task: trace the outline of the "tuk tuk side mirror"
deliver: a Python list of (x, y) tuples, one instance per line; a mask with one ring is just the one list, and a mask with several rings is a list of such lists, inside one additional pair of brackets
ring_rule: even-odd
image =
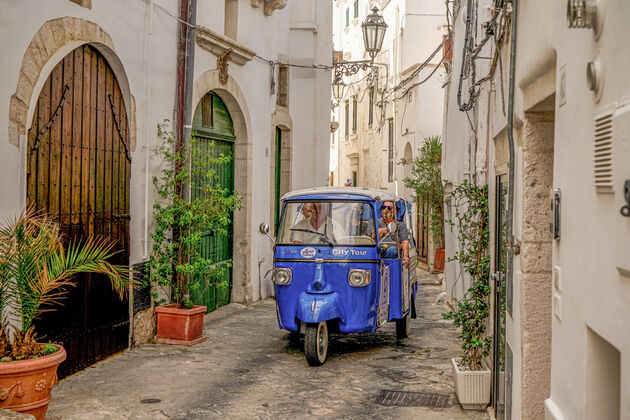
[(260, 224), (259, 229), (260, 233), (265, 235), (270, 239), (273, 244), (275, 244), (275, 240), (269, 235), (270, 228), (268, 224), (269, 223), (264, 222)]
[(268, 234), (268, 233), (270, 229), (269, 224), (264, 222), (260, 224), (259, 229), (260, 233), (264, 234)]
[(395, 233), (397, 230), (397, 224), (394, 222), (389, 222), (387, 226), (387, 230), (389, 234)]

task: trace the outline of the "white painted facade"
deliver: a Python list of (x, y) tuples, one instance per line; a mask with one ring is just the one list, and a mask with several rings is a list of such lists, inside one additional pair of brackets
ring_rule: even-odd
[[(361, 25), (373, 5), (378, 7), (388, 26), (381, 50), (375, 60), (379, 78), (367, 78), (369, 71), (360, 70), (356, 75), (344, 78), (346, 84), (345, 95), (333, 112), (334, 118), (340, 124), (337, 130), (331, 137), (331, 162), (337, 162), (331, 169), (334, 185), (352, 185), (355, 181), (358, 186), (388, 190), (413, 202), (413, 192), (404, 186), (404, 178), (410, 175), (410, 165), (400, 165), (401, 160), (412, 161), (426, 137), (441, 134), (442, 129), (444, 68), (441, 64), (442, 49), (421, 70), (414, 72), (431, 54), (442, 41), (446, 24), (444, 2), (437, 0), (422, 2), (402, 0), (380, 1), (356, 0), (358, 13), (355, 18), (355, 0), (336, 0), (334, 4), (334, 46), (336, 51), (342, 51), (344, 61), (368, 60), (369, 56), (365, 53)], [(390, 123), (393, 149), (389, 155)], [(372, 108), (370, 117), (370, 94), (373, 90)], [(356, 112), (356, 131), (353, 122), (353, 116)], [(357, 111), (353, 109), (356, 98)], [(349, 109), (346, 120), (346, 105)]]
[[(425, 136), (441, 134), (443, 103), (442, 87), (444, 70), (440, 67), (424, 85), (412, 86), (426, 77), (438, 64), (442, 55), (441, 50), (414, 79), (394, 90), (396, 86), (424, 61), (441, 42), (444, 33), (445, 17), (443, 2), (438, 1), (420, 2), (397, 0), (376, 2), (365, 0), (358, 0), (358, 17), (354, 17), (355, 2), (351, 0), (336, 0), (334, 4), (334, 46), (336, 51), (343, 51), (343, 59), (347, 61), (366, 60), (370, 58), (364, 51), (361, 24), (374, 5), (378, 7), (388, 26), (381, 51), (376, 58), (379, 82), (366, 80), (367, 71), (361, 71), (356, 75), (344, 78), (347, 85), (344, 98), (334, 112), (335, 120), (340, 123), (336, 135), (342, 148), (334, 150), (338, 155), (338, 166), (334, 171), (335, 185), (343, 185), (352, 179), (352, 173), (356, 171), (358, 186), (383, 189), (399, 193), (410, 200), (412, 194), (404, 188), (405, 169), (398, 163), (409, 149), (414, 157)], [(394, 122), (394, 151), (393, 155), (394, 169), (391, 179), (388, 172), (388, 119)], [(369, 120), (369, 87), (375, 88), (372, 125)], [(353, 131), (352, 122), (354, 97), (357, 101), (357, 128)], [(345, 120), (345, 103), (349, 104), (349, 121)], [(346, 27), (346, 14), (348, 10), (349, 21)]]
[[(512, 376), (508, 418), (517, 419), (545, 418), (549, 420), (630, 419), (630, 336), (626, 320), (630, 314), (630, 218), (621, 215), (620, 210), (624, 204), (624, 181), (630, 178), (628, 135), (630, 128), (628, 74), (630, 70), (630, 3), (620, 0), (598, 1), (600, 30), (567, 28), (567, 1), (519, 1), (515, 87), (515, 172), (514, 235), (521, 252), (513, 258), (513, 309), (506, 317), (506, 340), (513, 353), (513, 367), (503, 377)], [(488, 183), (490, 192), (491, 250), (494, 259), (496, 225), (494, 215), (497, 175), (507, 175), (508, 170), (507, 130), (501, 95), (508, 101), (509, 39), (502, 49), (502, 75), (498, 67), (493, 78), (484, 84), (475, 107), (469, 113), (472, 122), (458, 108), (456, 96), (465, 27), (466, 1), (461, 1), (461, 8), (455, 21), (453, 70), (447, 90), (444, 136), (443, 177), (453, 182), (460, 182), (476, 171), (479, 183)], [(553, 187), (560, 190), (560, 238), (554, 240), (549, 236), (550, 192)], [(453, 297), (461, 297), (468, 284), (460, 278), (457, 264), (449, 263), (446, 270), (447, 292)], [(602, 82), (600, 93), (589, 90), (586, 74), (588, 64), (599, 56), (604, 58), (596, 76)], [(596, 179), (594, 150), (610, 139), (611, 153), (603, 153), (605, 178)], [(489, 9), (495, 2), (480, 2), (477, 11), (480, 24), (489, 19)], [(479, 78), (487, 74), (489, 60), (477, 60)], [(447, 231), (447, 257), (452, 256), (456, 245)], [(490, 58), (495, 51), (491, 41), (481, 55)], [(610, 123), (611, 130), (600, 129), (602, 121)]]
[[(273, 172), (275, 126), (279, 126), (291, 141), (287, 151), (291, 167), (285, 168), (289, 189), (326, 185), (328, 181), (330, 102), (330, 67), (313, 69), (312, 64), (331, 66), (332, 9), (330, 3), (313, 0), (293, 0), (289, 2), (240, 0), (235, 1), (198, 1), (197, 24), (225, 38), (225, 3), (236, 5), (236, 43), (257, 55), (244, 63), (228, 62), (228, 83), (222, 84), (218, 81), (217, 56), (197, 44), (195, 52), (193, 107), (209, 89), (215, 89), (226, 103), (234, 121), (237, 138), (236, 166), (247, 169), (236, 174), (237, 193), (244, 197), (243, 208), (236, 215), (234, 247), (235, 255), (233, 301), (247, 303), (272, 294), (270, 279), (262, 277), (272, 264), (272, 250), (269, 240), (257, 232), (260, 222), (273, 222)], [(164, 119), (173, 120), (176, 99), (178, 20), (165, 11), (179, 16), (179, 0), (91, 0), (91, 7), (84, 7), (69, 0), (23, 1), (0, 0), (0, 72), (3, 76), (0, 85), (0, 214), (4, 218), (17, 214), (25, 206), (25, 139), (22, 135), (20, 146), (11, 143), (11, 139), (26, 132), (24, 128), (16, 131), (9, 118), (11, 96), (16, 92), (23, 60), (32, 60), (26, 54), (30, 41), (49, 20), (67, 17), (76, 18), (77, 34), (53, 34), (61, 47), (42, 63), (37, 63), (27, 78), (34, 78), (35, 89), (25, 101), (31, 117), (42, 85), (55, 65), (68, 53), (81, 44), (94, 42), (93, 34), (79, 34), (82, 22), (93, 22), (111, 41), (111, 46), (94, 45), (104, 52), (120, 83), (130, 120), (135, 120), (135, 144), (131, 145), (131, 180), (130, 263), (134, 264), (147, 259), (145, 220), (151, 230), (151, 208), (154, 196), (151, 180), (160, 166), (155, 154), (158, 141), (156, 125)], [(303, 65), (289, 68), (288, 107), (277, 107), (276, 93), (271, 92), (272, 68), (268, 61)], [(273, 77), (277, 87), (279, 66), (275, 65)], [(149, 166), (144, 165), (147, 152)], [(31, 121), (25, 121), (27, 131)], [(244, 188), (238, 189), (239, 179)]]

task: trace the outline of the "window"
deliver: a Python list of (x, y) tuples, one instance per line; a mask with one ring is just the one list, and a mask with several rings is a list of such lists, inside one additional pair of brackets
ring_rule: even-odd
[(355, 187), (358, 186), (357, 173), (358, 172), (354, 171), (352, 173), (352, 181), (353, 185), (351, 186)]
[(358, 18), (359, 12), (359, 0), (354, 0), (354, 13), (353, 17), (356, 18)]
[(278, 78), (278, 91), (276, 101), (277, 99), (277, 105), (284, 107), (288, 107), (289, 103), (289, 65), (279, 65)]
[(388, 121), (388, 182), (393, 182), (394, 168), (394, 130), (393, 119), (389, 118)]
[(368, 127), (372, 127), (373, 123), (373, 117), (374, 97), (374, 88), (370, 86), (369, 91), (369, 100), (368, 121)]
[(211, 93), (204, 96), (202, 100), (202, 125), (208, 127), (213, 127), (214, 123), (213, 118), (213, 94)]
[(238, 0), (225, 0), (224, 21), (224, 34), (232, 39), (236, 39), (237, 33), (238, 11)]
[(345, 22), (345, 26), (348, 27), (349, 25), (349, 21), (350, 21), (349, 17), (350, 15), (349, 8), (346, 9)]
[(345, 117), (344, 121), (345, 133), (345, 137), (348, 138), (349, 134), (349, 102), (347, 101), (345, 101)]
[(356, 96), (354, 96), (352, 102), (353, 109), (352, 122), (352, 132), (354, 135), (357, 131), (357, 101)]

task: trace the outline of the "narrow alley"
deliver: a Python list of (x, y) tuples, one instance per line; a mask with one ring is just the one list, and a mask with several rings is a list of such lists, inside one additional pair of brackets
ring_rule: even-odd
[[(320, 367), (309, 367), (305, 361), (301, 342), (291, 342), (286, 331), (277, 329), (274, 300), (268, 299), (246, 307), (234, 304), (206, 316), (204, 330), (209, 339), (200, 345), (189, 347), (149, 344), (104, 361), (61, 381), (55, 388), (55, 397), (50, 405), (47, 420), (198, 419), (226, 418), (235, 419), (301, 419), (305, 418), (382, 419), (486, 419), (486, 413), (472, 410), (462, 411), (455, 396), (449, 359), (460, 354), (458, 334), (450, 321), (442, 320), (441, 314), (447, 308), (443, 303), (435, 304), (437, 296), (442, 290), (438, 277), (419, 270), (420, 288), (416, 303), (419, 317), (412, 321), (410, 338), (397, 343), (393, 324), (388, 324), (375, 333), (332, 337), (327, 363)], [(429, 400), (445, 408), (387, 406), (376, 401), (383, 390), (442, 394)]]

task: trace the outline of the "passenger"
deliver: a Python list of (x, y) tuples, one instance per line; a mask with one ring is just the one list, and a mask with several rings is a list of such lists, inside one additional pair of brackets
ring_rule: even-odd
[(375, 235), (373, 219), (371, 220), (363, 220), (362, 217), (364, 210), (364, 204), (358, 203), (354, 205), (350, 231), (353, 236), (365, 236), (370, 238), (375, 239)]
[(395, 222), (397, 226), (397, 231), (389, 235), (388, 239), (392, 239), (389, 243), (392, 245), (387, 247), (383, 258), (398, 258), (398, 249), (401, 248), (402, 252), (402, 258), (405, 268), (409, 268), (410, 264), (409, 255), (409, 235), (408, 230), (404, 221), (395, 221), (396, 207), (393, 201), (384, 201), (382, 207), (382, 217), (378, 219), (378, 228), (379, 238), (384, 238), (387, 234), (387, 225), (391, 222)]
[(294, 225), (291, 229), (291, 241), (295, 244), (332, 244), (336, 243), (334, 232), (338, 230), (337, 224), (328, 216), (325, 208), (323, 208), (322, 203), (304, 203), (302, 210), (302, 214), (304, 218)]

